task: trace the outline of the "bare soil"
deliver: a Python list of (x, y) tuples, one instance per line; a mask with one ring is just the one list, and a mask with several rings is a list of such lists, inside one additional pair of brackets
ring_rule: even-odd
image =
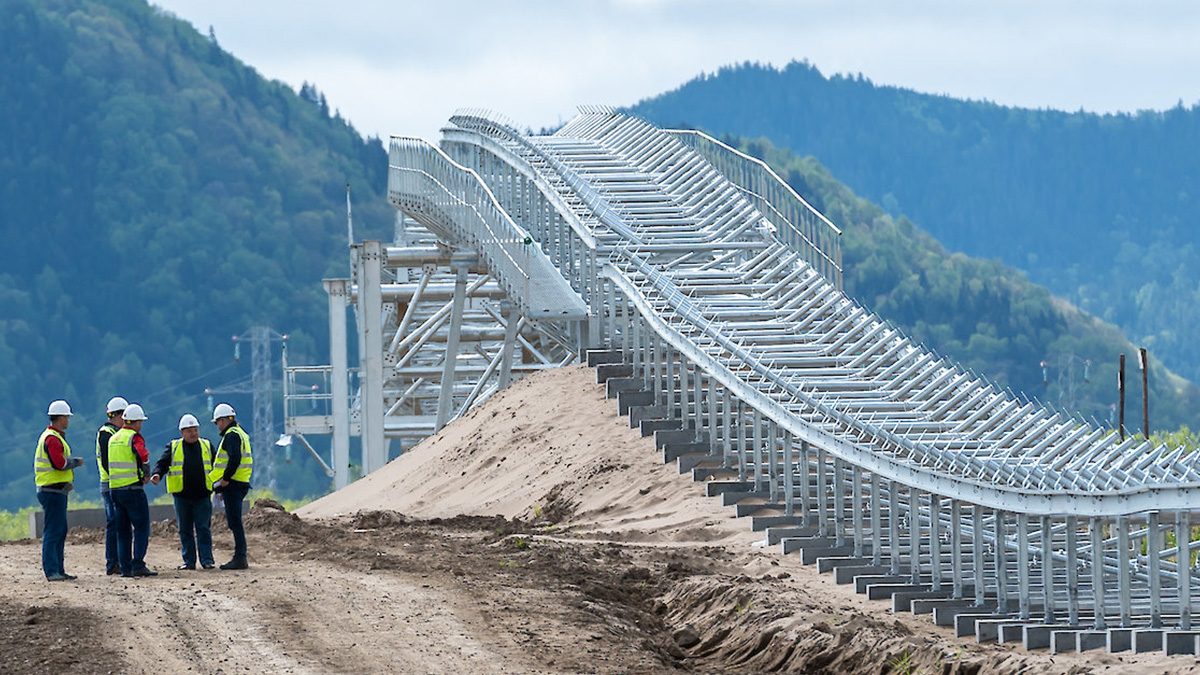
[[(752, 545), (761, 536), (656, 459), (652, 444), (624, 429), (583, 368), (523, 380), (372, 476), (294, 514), (265, 499), (246, 515), (252, 568), (245, 571), (178, 571), (178, 545), (173, 523), (155, 523), (148, 562), (163, 574), (146, 580), (103, 576), (103, 542), (97, 530), (72, 530), (67, 543), (67, 566), (80, 580), (49, 584), (39, 572), (40, 542), (27, 540), (0, 546), (0, 673), (755, 673), (759, 672), (957, 674), (994, 673), (1200, 673), (1195, 658), (1093, 653), (1052, 656), (1007, 645), (979, 645), (911, 614), (892, 614), (888, 603), (869, 601), (775, 549)], [(231, 539), (222, 524), (214, 524), (219, 561), (228, 558)], [(519, 409), (526, 420), (505, 428), (494, 420)]]

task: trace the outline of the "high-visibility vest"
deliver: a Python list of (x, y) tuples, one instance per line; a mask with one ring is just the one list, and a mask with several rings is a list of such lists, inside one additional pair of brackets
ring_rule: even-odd
[(62, 443), (64, 463), (70, 464), (71, 454), (70, 448), (64, 436), (55, 429), (47, 428), (40, 436), (36, 447), (34, 462), (35, 482), (38, 487), (60, 483), (73, 483), (73, 469), (56, 470), (53, 466), (45, 446), (46, 439), (53, 435)]
[[(180, 493), (183, 489), (184, 447), (184, 442), (181, 437), (172, 441), (170, 446), (172, 457), (166, 482), (168, 493)], [(206, 439), (202, 438), (198, 441), (201, 447), (201, 451), (204, 475), (207, 489), (211, 491), (213, 483), (212, 474), (212, 450), (211, 443)]]
[(96, 450), (96, 456), (101, 488), (106, 490), (109, 485), (109, 475), (107, 470), (101, 460), (101, 441), (103, 436), (107, 436), (110, 443), (113, 435), (118, 431), (117, 427), (109, 423), (106, 423), (99, 428), (97, 433)]
[(249, 437), (242, 428), (235, 424), (226, 429), (221, 443), (216, 453), (210, 475), (214, 484), (222, 480), (224, 472), (228, 465), (228, 456), (224, 448), (224, 437), (231, 433), (236, 433), (241, 439), (241, 460), (233, 475), (232, 480), (249, 483), (252, 473), (253, 461)]
[(139, 458), (132, 444), (133, 437), (137, 432), (130, 428), (122, 428), (115, 433), (109, 441), (108, 452), (108, 463), (109, 485), (110, 489), (115, 489), (141, 483), (138, 473)]

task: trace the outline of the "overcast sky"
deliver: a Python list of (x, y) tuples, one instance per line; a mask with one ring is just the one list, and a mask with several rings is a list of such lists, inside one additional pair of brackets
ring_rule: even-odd
[(826, 74), (860, 73), (877, 83), (1010, 105), (1104, 112), (1170, 108), (1180, 101), (1190, 106), (1200, 98), (1200, 3), (1189, 0), (1133, 2), (1109, 0), (903, 0), (529, 0), (443, 0), (436, 2), (396, 0), (150, 0), (206, 32), (212, 26), (221, 45), (268, 77), (299, 87), (305, 80), (316, 84), (330, 102), (365, 135), (414, 135), (436, 140), (440, 126), (458, 107), (486, 107), (536, 129), (570, 119), (577, 104), (627, 105), (678, 86), (701, 73), (744, 60), (783, 65), (793, 60), (808, 60)]

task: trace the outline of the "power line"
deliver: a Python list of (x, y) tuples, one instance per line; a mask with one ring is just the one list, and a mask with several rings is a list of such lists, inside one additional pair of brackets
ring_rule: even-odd
[(152, 400), (154, 397), (179, 388), (196, 381), (214, 374), (228, 368), (238, 365), (238, 362), (232, 361), (210, 371), (181, 382), (159, 391), (149, 394), (144, 397), (147, 400)]

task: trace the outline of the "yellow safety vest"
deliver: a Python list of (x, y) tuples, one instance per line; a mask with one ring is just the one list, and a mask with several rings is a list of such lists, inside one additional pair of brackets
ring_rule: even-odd
[(130, 428), (122, 428), (113, 435), (109, 442), (108, 450), (109, 484), (110, 490), (142, 483), (138, 474), (139, 459), (132, 445), (132, 439), (137, 432)]
[(100, 427), (97, 433), (96, 450), (96, 456), (101, 488), (102, 490), (109, 488), (109, 475), (101, 459), (101, 437), (107, 435), (110, 443), (113, 435), (118, 431), (117, 427), (108, 422)]
[(64, 436), (60, 432), (48, 427), (40, 436), (36, 447), (34, 462), (35, 482), (38, 487), (60, 483), (73, 483), (73, 469), (56, 470), (52, 464), (45, 446), (46, 439), (52, 435), (58, 438), (62, 444), (64, 460), (69, 467), (71, 456), (70, 448)]
[[(253, 461), (249, 437), (242, 428), (235, 424), (227, 428), (223, 436), (234, 432), (241, 438), (241, 460), (231, 479), (233, 480), (248, 483), (252, 475)], [(224, 448), (224, 437), (216, 454), (210, 474), (212, 483), (215, 484), (221, 480), (228, 465), (228, 456)]]
[[(183, 491), (184, 442), (182, 438), (171, 441), (172, 458), (167, 477), (167, 491), (174, 494)], [(211, 443), (206, 439), (202, 438), (198, 441), (201, 446), (203, 467), (207, 489), (211, 491), (213, 483), (212, 472), (212, 452)]]

